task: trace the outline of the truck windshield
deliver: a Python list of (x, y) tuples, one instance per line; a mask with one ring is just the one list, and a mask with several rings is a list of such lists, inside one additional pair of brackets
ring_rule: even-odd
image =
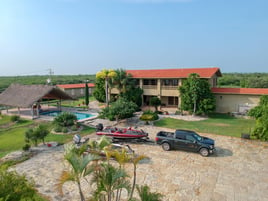
[(199, 141), (202, 141), (203, 138), (199, 135), (195, 133), (193, 134), (195, 138)]

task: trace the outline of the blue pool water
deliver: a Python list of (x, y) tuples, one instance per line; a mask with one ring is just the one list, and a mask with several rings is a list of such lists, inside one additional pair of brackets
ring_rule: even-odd
[[(86, 113), (72, 112), (70, 113), (73, 113), (75, 116), (76, 114), (77, 120), (81, 120), (89, 118), (94, 117), (94, 115)], [(50, 112), (45, 112), (41, 113), (41, 115), (45, 115), (52, 116), (54, 117), (59, 115), (61, 112), (62, 111), (48, 111)]]

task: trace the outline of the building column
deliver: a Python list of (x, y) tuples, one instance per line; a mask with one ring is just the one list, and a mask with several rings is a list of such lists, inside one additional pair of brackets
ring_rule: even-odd
[[(181, 105), (181, 96), (180, 96), (180, 91), (178, 96), (178, 108), (180, 108), (180, 105)], [(178, 80), (178, 87), (182, 86), (182, 79), (180, 79)], [(179, 91), (179, 90), (178, 90)]]
[[(139, 79), (139, 86), (142, 90), (143, 88), (143, 79)], [(144, 94), (142, 94), (142, 107), (144, 104)]]
[[(161, 101), (161, 79), (157, 79), (157, 96)], [(161, 110), (161, 104), (158, 109)]]

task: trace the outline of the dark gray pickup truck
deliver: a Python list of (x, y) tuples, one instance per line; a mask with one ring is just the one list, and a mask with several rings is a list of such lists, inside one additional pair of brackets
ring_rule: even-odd
[(163, 131), (158, 132), (155, 140), (157, 144), (161, 145), (163, 149), (163, 150), (168, 151), (172, 149), (179, 149), (189, 151), (199, 152), (202, 156), (208, 156), (214, 152), (215, 150), (215, 144), (214, 140), (209, 138), (198, 135), (196, 132), (188, 130), (179, 130), (179, 129), (174, 132), (176, 133)]

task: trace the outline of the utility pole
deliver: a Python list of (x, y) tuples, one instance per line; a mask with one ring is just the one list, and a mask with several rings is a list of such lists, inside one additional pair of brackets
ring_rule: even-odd
[(50, 67), (48, 70), (47, 68), (49, 76), (47, 80), (47, 84), (49, 85), (52, 84), (52, 76), (54, 73), (52, 69)]

